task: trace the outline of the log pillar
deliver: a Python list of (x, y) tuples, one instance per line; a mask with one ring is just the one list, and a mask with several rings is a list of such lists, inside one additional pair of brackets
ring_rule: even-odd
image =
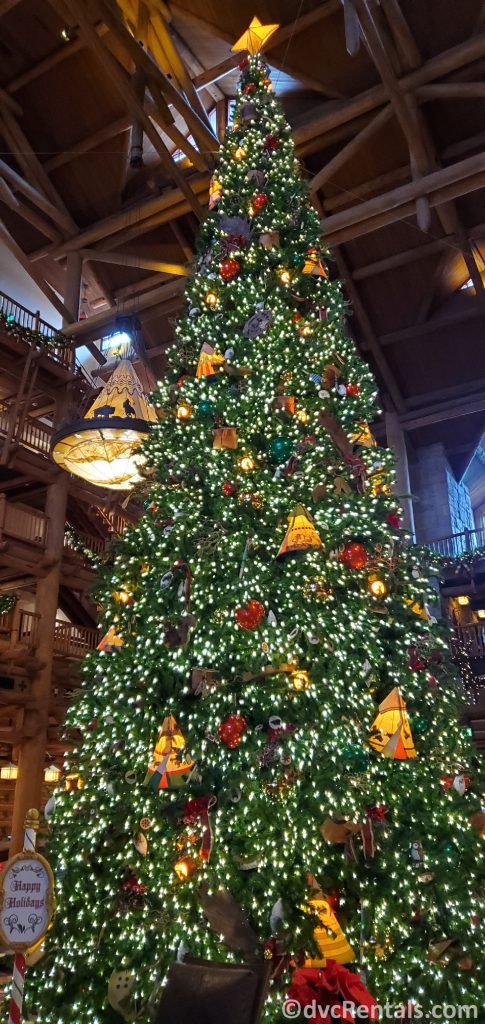
[[(38, 581), (36, 589), (35, 611), (38, 616), (38, 642), (36, 648), (36, 656), (40, 664), (31, 681), (31, 697), (36, 703), (35, 710), (25, 710), (24, 722), (28, 736), (20, 745), (13, 812), (10, 856), (22, 850), (26, 812), (32, 807), (41, 808), (43, 779), (46, 762), (46, 755), (49, 706), (51, 698), (55, 627), (58, 604), (64, 542), (69, 475), (61, 469), (56, 478), (47, 488), (45, 511), (48, 521), (48, 528), (45, 561), (49, 567), (45, 576)], [(68, 312), (78, 319), (81, 288), (82, 268), (82, 257), (78, 252), (68, 253), (64, 302)], [(69, 384), (63, 396), (56, 406), (54, 427), (61, 421), (69, 396)], [(63, 327), (68, 322), (65, 317)]]
[(37, 702), (36, 710), (25, 710), (24, 725), (35, 734), (23, 740), (20, 747), (18, 764), (19, 770), (15, 791), (10, 856), (22, 850), (25, 815), (30, 807), (41, 807), (41, 798), (47, 741), (48, 713), (51, 691), (55, 625), (58, 603), (65, 527), (67, 496), (69, 481), (69, 475), (61, 471), (57, 479), (48, 487), (45, 509), (48, 519), (48, 538), (45, 555), (52, 557), (53, 563), (46, 575), (37, 582), (35, 610), (38, 615), (38, 640), (36, 656), (42, 664), (31, 680), (31, 698)]
[(394, 451), (396, 458), (396, 477), (393, 491), (399, 498), (402, 511), (402, 526), (411, 534), (411, 542), (415, 539), (414, 511), (412, 501), (408, 459), (405, 436), (397, 414), (393, 411), (386, 411), (385, 420), (388, 446)]

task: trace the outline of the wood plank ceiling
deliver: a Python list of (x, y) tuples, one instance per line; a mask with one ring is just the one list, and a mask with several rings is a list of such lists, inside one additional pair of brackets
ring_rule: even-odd
[[(292, 125), (297, 149), (335, 259), (335, 272), (343, 276), (353, 308), (351, 327), (363, 355), (377, 372), (384, 407), (397, 411), (413, 446), (443, 441), (457, 475), (462, 472), (485, 426), (485, 289), (483, 285), (485, 246), (485, 4), (480, 0), (330, 0), (203, 0), (45, 0), (0, 0), (0, 140), (0, 236), (66, 318), (78, 344), (97, 341), (119, 314), (135, 314), (141, 321), (144, 347), (155, 374), (163, 373), (163, 358), (207, 198), (208, 183), (237, 81), (237, 59), (229, 48), (253, 16), (282, 23), (267, 49), (276, 87)], [(82, 259), (86, 320), (76, 323), (78, 310), (66, 309), (66, 266), (74, 259)], [(344, 12), (358, 18), (360, 43), (354, 55), (347, 53)]]

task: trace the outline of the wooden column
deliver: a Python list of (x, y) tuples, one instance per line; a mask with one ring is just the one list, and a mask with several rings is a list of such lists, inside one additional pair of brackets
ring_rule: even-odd
[[(24, 722), (28, 736), (20, 746), (18, 762), (19, 771), (15, 789), (10, 850), (10, 856), (22, 850), (26, 811), (32, 807), (42, 808), (42, 789), (46, 755), (49, 706), (51, 699), (55, 625), (57, 614), (64, 542), (69, 475), (61, 469), (56, 478), (47, 488), (45, 510), (48, 520), (48, 530), (45, 554), (45, 563), (48, 567), (46, 575), (38, 581), (36, 589), (35, 611), (38, 615), (38, 641), (35, 652), (40, 665), (31, 682), (31, 699), (36, 702), (35, 708), (25, 710)], [(81, 285), (82, 257), (79, 252), (68, 253), (64, 296), (65, 306), (78, 319)], [(69, 384), (63, 396), (56, 405), (54, 425), (58, 425), (63, 415), (69, 396)], [(66, 315), (63, 320), (63, 327), (68, 323)]]
[(24, 740), (19, 751), (19, 772), (15, 789), (10, 856), (22, 850), (25, 815), (28, 809), (33, 806), (40, 807), (47, 739), (48, 711), (51, 694), (55, 623), (58, 605), (69, 477), (67, 473), (60, 471), (58, 478), (48, 487), (45, 510), (48, 517), (48, 539), (45, 556), (53, 562), (46, 575), (37, 582), (35, 611), (39, 614), (38, 625), (38, 643), (35, 654), (42, 665), (32, 679), (31, 696), (37, 705), (35, 709), (25, 711), (25, 726), (35, 734)]
[(411, 495), (411, 488), (407, 453), (405, 436), (397, 414), (393, 411), (386, 411), (385, 420), (388, 446), (394, 451), (396, 458), (396, 480), (392, 490), (399, 498), (402, 511), (402, 525), (411, 535), (411, 542), (415, 539), (414, 513)]

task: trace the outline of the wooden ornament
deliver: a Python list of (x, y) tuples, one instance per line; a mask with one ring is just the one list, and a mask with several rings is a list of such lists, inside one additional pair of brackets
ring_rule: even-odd
[(236, 449), (238, 445), (238, 428), (226, 426), (224, 427), (219, 427), (214, 429), (213, 434), (213, 442), (212, 447), (217, 450), (228, 449)]

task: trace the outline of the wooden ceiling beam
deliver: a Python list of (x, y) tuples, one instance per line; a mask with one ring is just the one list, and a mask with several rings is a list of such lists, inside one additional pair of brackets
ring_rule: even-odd
[(408, 341), (419, 337), (420, 339), (436, 332), (440, 332), (450, 327), (455, 327), (461, 325), (462, 323), (480, 319), (481, 315), (481, 311), (478, 305), (474, 301), (468, 308), (464, 308), (455, 313), (452, 313), (429, 320), (422, 324), (417, 324), (395, 331), (380, 335), (379, 342), (381, 346), (385, 346)]
[[(356, 0), (360, 24), (367, 49), (378, 71), (408, 145), (413, 178), (418, 178), (429, 171), (432, 159), (422, 125), (416, 103), (410, 95), (405, 96), (392, 66), (390, 54), (393, 50), (386, 46), (376, 20), (375, 13), (368, 0)], [(420, 196), (416, 201), (416, 210), (418, 226), (423, 230), (428, 230), (431, 218), (429, 204), (425, 196)]]
[(485, 82), (451, 82), (432, 83), (419, 87), (416, 91), (417, 99), (422, 102), (454, 98), (458, 99), (481, 98), (485, 96)]
[[(68, 59), (81, 50), (85, 48), (85, 42), (77, 33), (69, 42), (65, 43), (50, 54), (7, 83), (5, 87), (6, 92), (11, 95), (19, 91), (39, 77), (47, 73), (53, 68)], [(99, 35), (104, 35), (108, 30), (103, 22), (100, 22), (94, 26)]]
[(403, 412), (405, 408), (404, 400), (379, 344), (377, 337), (352, 276), (350, 269), (340, 247), (334, 247), (333, 253), (340, 276), (344, 281), (348, 296), (359, 321), (360, 327), (366, 342), (366, 347), (372, 356), (385, 388), (388, 392), (394, 406), (398, 412)]
[(55, 154), (44, 162), (43, 166), (47, 173), (51, 172), (92, 150), (102, 143), (127, 131), (131, 125), (131, 119), (125, 116), (83, 139), (68, 150), (64, 150)]
[(420, 66), (422, 62), (420, 53), (404, 16), (398, 0), (379, 0), (390, 28), (399, 57), (403, 66), (408, 70), (412, 70)]
[(354, 157), (360, 148), (388, 121), (392, 114), (392, 106), (389, 104), (372, 117), (368, 124), (363, 128), (329, 161), (314, 176), (309, 185), (310, 194), (314, 194), (329, 181), (338, 170)]
[[(416, 90), (420, 86), (440, 78), (484, 56), (485, 52), (485, 33), (481, 33), (431, 58), (415, 70), (399, 78), (399, 88), (406, 93)], [(298, 141), (302, 142), (319, 134), (323, 135), (330, 129), (340, 124), (350, 121), (387, 103), (388, 97), (384, 86), (380, 84), (342, 103), (334, 105), (328, 110), (324, 108), (319, 117), (310, 117), (306, 125), (303, 120), (297, 127)]]
[(413, 430), (458, 418), (467, 417), (471, 415), (485, 411), (485, 391), (480, 395), (474, 398), (469, 398), (466, 402), (461, 398), (439, 403), (434, 406), (430, 406), (424, 411), (406, 412), (400, 415), (400, 422), (404, 429)]
[(0, 174), (9, 181), (12, 186), (24, 195), (39, 209), (49, 217), (57, 225), (64, 231), (69, 232), (72, 228), (72, 220), (48, 199), (45, 196), (39, 189), (33, 186), (20, 175), (8, 164), (4, 160), (0, 159)]
[[(69, 251), (89, 247), (96, 242), (116, 236), (125, 230), (141, 234), (153, 215), (162, 217), (157, 223), (161, 223), (186, 212), (190, 208), (181, 189), (177, 188), (166, 191), (163, 195), (151, 197), (99, 221), (56, 248), (51, 248), (31, 254), (33, 261), (47, 255), (55, 259), (64, 257)], [(192, 189), (196, 195), (202, 195), (208, 191), (210, 176), (206, 173), (202, 175), (198, 175), (190, 179)], [(116, 245), (121, 240), (117, 236)]]
[[(152, 123), (142, 104), (136, 96), (130, 85), (126, 83), (124, 75), (118, 63), (104, 46), (95, 30), (85, 16), (78, 0), (67, 0), (72, 16), (78, 21), (80, 30), (89, 46), (97, 57), (114, 86), (134, 117), (139, 119), (147, 136), (164, 164), (170, 177), (175, 180), (198, 219), (202, 219), (203, 213), (201, 206), (182, 173), (171, 157), (169, 152)], [(122, 26), (123, 30), (134, 45), (137, 51), (143, 52), (127, 30)], [(50, 0), (55, 6), (58, 0)]]
[(391, 255), (353, 270), (352, 274), (355, 281), (363, 280), (401, 267), (414, 262), (440, 253), (445, 249), (454, 248), (452, 238), (445, 237), (434, 239), (429, 242)]
[(184, 287), (184, 279), (179, 277), (165, 283), (145, 294), (135, 296), (123, 302), (119, 309), (103, 311), (83, 321), (74, 321), (62, 329), (62, 333), (73, 338), (76, 347), (85, 343), (82, 335), (91, 334), (113, 321), (118, 313), (125, 315), (140, 312), (154, 305), (168, 300), (181, 293)]
[(174, 276), (189, 276), (191, 272), (188, 266), (181, 264), (154, 260), (143, 257), (131, 252), (121, 252), (103, 251), (92, 249), (82, 249), (78, 252), (84, 260), (91, 260), (116, 265), (145, 269)]
[(20, 247), (8, 231), (4, 224), (0, 220), (0, 239), (8, 250), (18, 261), (23, 268), (29, 275), (43, 293), (48, 300), (60, 314), (64, 318), (71, 322), (73, 315), (59, 298), (56, 292), (51, 288)]
[(159, 42), (167, 56), (170, 67), (175, 78), (191, 106), (212, 134), (212, 127), (206, 110), (202, 103), (192, 80), (179, 52), (176, 47), (163, 14), (160, 10), (152, 8), (150, 14), (150, 23)]
[[(269, 53), (299, 34), (319, 23), (324, 19), (340, 11), (341, 7), (340, 0), (326, 0), (312, 10), (300, 16), (277, 30), (265, 46), (265, 53)], [(170, 15), (198, 30), (223, 41), (232, 46), (234, 39), (232, 35), (224, 30), (220, 25), (211, 23), (174, 3), (168, 3)], [(272, 66), (298, 80), (308, 87), (324, 94), (330, 99), (343, 99), (343, 94), (329, 85), (319, 80), (309, 76), (303, 71), (289, 67), (286, 57), (282, 59), (275, 57), (273, 51), (268, 59)], [(240, 53), (238, 64), (243, 56)]]
[[(124, 24), (105, 0), (96, 0), (96, 6), (102, 18), (108, 26), (111, 32), (134, 62), (136, 67), (143, 71), (147, 77), (148, 89), (153, 80), (167, 102), (171, 103), (181, 115), (197, 141), (201, 150), (211, 152), (218, 149), (217, 141), (211, 128), (207, 126), (197, 112), (177, 89), (171, 81), (148, 55), (133, 37)], [(79, 0), (67, 0), (71, 4), (75, 4), (79, 18)], [(87, 19), (83, 18), (83, 23), (88, 25)]]

